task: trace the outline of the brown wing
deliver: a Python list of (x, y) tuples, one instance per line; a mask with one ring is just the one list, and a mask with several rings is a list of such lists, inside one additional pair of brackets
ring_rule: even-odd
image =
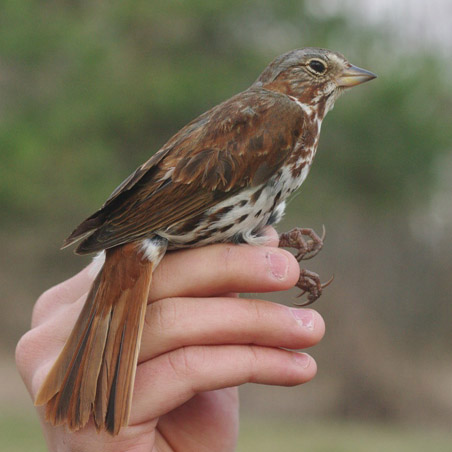
[(250, 89), (236, 96), (205, 113), (182, 129), (158, 152), (139, 168), (114, 191), (102, 208), (78, 226), (65, 243), (65, 247), (90, 233), (77, 249), (77, 253), (90, 253), (147, 237), (154, 231), (167, 228), (201, 214), (215, 204), (245, 187), (259, 185), (266, 181), (279, 169), (294, 146), (303, 129), (303, 114), (301, 109), (286, 96), (262, 89)]

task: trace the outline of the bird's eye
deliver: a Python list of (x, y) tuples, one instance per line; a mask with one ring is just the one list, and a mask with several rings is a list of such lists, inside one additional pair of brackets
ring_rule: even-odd
[(312, 60), (309, 62), (309, 66), (315, 73), (319, 74), (323, 74), (326, 70), (326, 67), (324, 63), (318, 60)]

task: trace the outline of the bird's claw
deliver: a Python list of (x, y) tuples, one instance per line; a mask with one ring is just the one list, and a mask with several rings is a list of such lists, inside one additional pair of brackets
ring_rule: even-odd
[(315, 302), (321, 295), (323, 289), (331, 284), (334, 279), (334, 275), (325, 283), (321, 283), (319, 275), (311, 271), (305, 269), (301, 269), (300, 276), (296, 286), (303, 291), (296, 297), (299, 298), (303, 296), (303, 295), (307, 293), (307, 301), (303, 303), (293, 303), (297, 306), (307, 306)]
[[(319, 253), (323, 246), (323, 243), (326, 233), (324, 225), (321, 238), (316, 234), (314, 230), (309, 228), (295, 228), (286, 233), (282, 233), (279, 238), (279, 247), (289, 247), (298, 250), (295, 256), (298, 261), (311, 259)], [(305, 240), (307, 236), (311, 240)]]
[[(299, 263), (302, 260), (307, 260), (312, 258), (318, 254), (322, 248), (326, 233), (324, 225), (322, 226), (322, 236), (320, 237), (313, 229), (307, 228), (295, 228), (286, 233), (282, 233), (279, 238), (279, 247), (286, 247), (293, 248), (298, 252), (294, 255)], [(306, 269), (301, 269), (300, 276), (296, 286), (303, 291), (297, 297), (301, 297), (307, 293), (307, 301), (303, 303), (293, 303), (298, 306), (307, 306), (315, 302), (321, 295), (324, 288), (330, 285), (334, 278), (334, 276), (328, 281), (322, 284), (320, 280), (319, 275)]]

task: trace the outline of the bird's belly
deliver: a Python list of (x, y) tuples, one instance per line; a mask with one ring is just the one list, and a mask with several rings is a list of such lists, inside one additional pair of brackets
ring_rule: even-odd
[(258, 186), (245, 189), (210, 208), (203, 214), (198, 222), (194, 225), (188, 220), (181, 224), (176, 225), (165, 230), (155, 231), (159, 235), (169, 241), (169, 249), (203, 246), (212, 243), (224, 242), (245, 243), (256, 245), (264, 244), (266, 239), (262, 232), (266, 225), (277, 223), (283, 217), (285, 206), (285, 199), (299, 187), (307, 175), (308, 168), (295, 179), (291, 176), (290, 171), (283, 169), (266, 183)]

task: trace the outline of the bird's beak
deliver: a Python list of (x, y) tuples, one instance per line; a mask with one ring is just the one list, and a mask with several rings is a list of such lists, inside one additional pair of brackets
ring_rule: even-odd
[(349, 88), (363, 83), (371, 80), (377, 77), (374, 73), (371, 72), (353, 65), (351, 65), (343, 71), (336, 80), (339, 87)]

